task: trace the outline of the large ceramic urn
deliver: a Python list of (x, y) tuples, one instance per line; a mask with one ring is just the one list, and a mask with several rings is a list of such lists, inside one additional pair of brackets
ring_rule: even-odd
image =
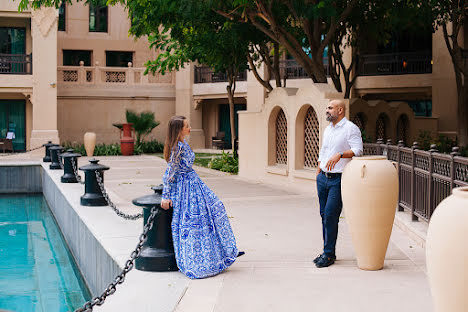
[(89, 157), (93, 156), (96, 143), (96, 134), (93, 132), (86, 132), (84, 135), (84, 144), (87, 156)]
[(426, 243), (426, 258), (427, 272), (433, 300), (435, 312), (464, 312), (468, 311), (468, 187), (453, 188), (452, 195), (443, 200), (436, 208), (431, 218), (428, 229)]
[(382, 269), (393, 225), (398, 199), (398, 175), (397, 170), (391, 162), (384, 156), (366, 156), (362, 157), (355, 157), (348, 163), (343, 172), (341, 185), (342, 193), (343, 207), (357, 258), (358, 268), (365, 270), (378, 270)]

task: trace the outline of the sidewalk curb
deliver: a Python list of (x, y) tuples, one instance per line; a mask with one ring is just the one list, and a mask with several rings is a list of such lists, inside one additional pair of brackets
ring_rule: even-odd
[(425, 248), (426, 242), (427, 233), (428, 225), (425, 221), (411, 221), (411, 213), (404, 211), (397, 211), (395, 217), (394, 223), (399, 228), (420, 247)]

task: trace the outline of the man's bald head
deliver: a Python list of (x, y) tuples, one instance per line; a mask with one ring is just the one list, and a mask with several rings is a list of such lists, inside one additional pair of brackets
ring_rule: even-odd
[(334, 100), (330, 101), (330, 105), (336, 106), (339, 110), (341, 107), (343, 116), (345, 115), (346, 109), (346, 105), (344, 101), (342, 100), (336, 99), (338, 100)]
[(345, 117), (346, 107), (345, 102), (342, 100), (337, 99), (339, 100), (334, 100), (330, 101), (328, 106), (327, 107), (326, 111), (327, 121), (333, 122), (334, 124), (338, 122), (343, 118)]

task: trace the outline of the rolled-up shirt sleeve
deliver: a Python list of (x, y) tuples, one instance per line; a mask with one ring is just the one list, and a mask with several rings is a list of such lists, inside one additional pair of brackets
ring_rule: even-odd
[(363, 152), (363, 144), (360, 130), (357, 126), (353, 126), (349, 132), (348, 143), (355, 156), (361, 156)]

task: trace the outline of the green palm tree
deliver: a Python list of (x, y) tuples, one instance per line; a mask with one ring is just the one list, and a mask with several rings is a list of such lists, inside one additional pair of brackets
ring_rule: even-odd
[(131, 110), (126, 110), (126, 119), (128, 123), (132, 123), (134, 129), (136, 133), (136, 144), (139, 145), (143, 141), (146, 136), (152, 132), (152, 130), (160, 124), (155, 118), (154, 113), (149, 111), (139, 113), (139, 114)]

